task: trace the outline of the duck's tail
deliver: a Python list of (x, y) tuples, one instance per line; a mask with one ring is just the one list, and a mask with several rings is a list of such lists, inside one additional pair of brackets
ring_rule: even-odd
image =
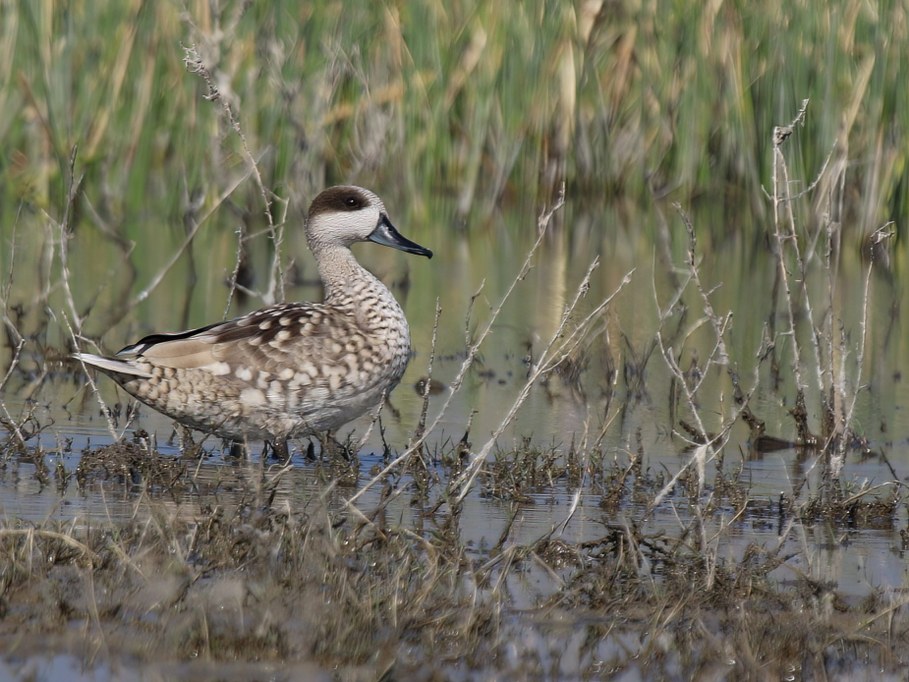
[(144, 378), (152, 378), (151, 374), (136, 367), (127, 361), (110, 358), (87, 353), (76, 353), (71, 357), (87, 365), (95, 367), (109, 374), (129, 375)]

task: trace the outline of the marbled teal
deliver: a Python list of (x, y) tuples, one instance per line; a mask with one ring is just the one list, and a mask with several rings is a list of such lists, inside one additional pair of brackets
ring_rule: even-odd
[(272, 305), (231, 320), (183, 332), (152, 334), (108, 357), (78, 352), (76, 358), (103, 371), (137, 399), (183, 424), (237, 442), (263, 438), (282, 452), (287, 439), (336, 429), (374, 407), (399, 383), (412, 353), (408, 323), (396, 299), (380, 281), (357, 262), (349, 247), (356, 242), (369, 241), (430, 258), (433, 252), (401, 236), (390, 221), (380, 197), (357, 186), (335, 186), (320, 193), (312, 203), (304, 226), (307, 240), (316, 260), (325, 292), (322, 303), (301, 302)]

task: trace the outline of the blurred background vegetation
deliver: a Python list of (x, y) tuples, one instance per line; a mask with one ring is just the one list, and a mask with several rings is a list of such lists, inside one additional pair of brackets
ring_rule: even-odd
[[(848, 228), (859, 240), (888, 218), (906, 215), (907, 197), (907, 4), (902, 0), (819, 3), (800, 0), (681, 2), (677, 0), (600, 0), (313, 2), (208, 2), (0, 0), (0, 235), (6, 235), (18, 212), (46, 211), (58, 221), (65, 206), (70, 150), (78, 146), (77, 173), (85, 173), (83, 201), (96, 220), (122, 227), (127, 238), (137, 216), (150, 215), (175, 226), (194, 201), (211, 206), (249, 172), (240, 144), (220, 104), (230, 104), (268, 188), (300, 210), (319, 188), (340, 181), (360, 181), (425, 213), (429, 194), (447, 196), (461, 229), (509, 229), (492, 217), (496, 207), (547, 202), (564, 178), (569, 196), (585, 203), (644, 202), (667, 196), (686, 202), (707, 198), (725, 202), (732, 219), (711, 227), (718, 231), (736, 230), (735, 213), (767, 211), (761, 188), (770, 184), (772, 126), (790, 122), (803, 98), (811, 98), (807, 125), (799, 130), (795, 176), (811, 179), (827, 158), (849, 164), (846, 180), (851, 212)], [(231, 192), (229, 203), (244, 215), (263, 218), (262, 199), (255, 184), (247, 181)], [(221, 101), (210, 100), (205, 81), (188, 73), (183, 60), (187, 46), (195, 46), (212, 76)]]

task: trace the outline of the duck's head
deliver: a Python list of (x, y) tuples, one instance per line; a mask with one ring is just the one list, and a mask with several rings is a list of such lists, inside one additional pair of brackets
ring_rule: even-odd
[(315, 251), (334, 246), (348, 247), (356, 242), (369, 241), (410, 253), (432, 258), (431, 251), (403, 237), (389, 220), (384, 204), (378, 196), (369, 190), (352, 185), (330, 187), (322, 192), (311, 203), (306, 222), (306, 235), (311, 248)]

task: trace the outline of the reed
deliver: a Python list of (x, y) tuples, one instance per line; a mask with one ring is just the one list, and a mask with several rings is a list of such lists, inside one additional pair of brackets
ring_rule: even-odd
[[(9, 68), (0, 79), (0, 142), (6, 152), (0, 159), (3, 237), (18, 205), (53, 212), (66, 192), (69, 154), (77, 146), (85, 175), (86, 198), (99, 217), (130, 239), (130, 218), (154, 205), (164, 222), (178, 223), (196, 192), (209, 207), (236, 178), (252, 151), (262, 175), (233, 192), (232, 201), (265, 220), (260, 196), (264, 187), (295, 200), (337, 180), (369, 177), (373, 184), (415, 197), (447, 190), (466, 225), (494, 225), (483, 219), (495, 205), (551, 202), (564, 179), (569, 199), (579, 195), (649, 201), (653, 192), (681, 201), (723, 193), (754, 211), (767, 210), (760, 191), (773, 174), (766, 134), (805, 95), (815, 103), (816, 115), (798, 132), (800, 153), (793, 170), (802, 177), (833, 149), (836, 159), (858, 158), (844, 178), (846, 191), (857, 196), (848, 224), (858, 240), (907, 207), (907, 146), (893, 142), (908, 126), (909, 104), (902, 78), (908, 27), (902, 2), (889, 0), (872, 7), (857, 0), (821, 9), (807, 2), (728, 3), (691, 7), (673, 0), (558, 3), (536, 0), (515, 6), (465, 1), (352, 6), (336, 2), (305, 6), (284, 0), (266, 4), (188, 2), (185, 11), (172, 3), (15, 2), (4, 2), (0, 54)], [(205, 99), (211, 88), (186, 75), (184, 47), (194, 49), (220, 94), (221, 105)], [(244, 141), (233, 135), (220, 107), (228, 105), (243, 124)]]

